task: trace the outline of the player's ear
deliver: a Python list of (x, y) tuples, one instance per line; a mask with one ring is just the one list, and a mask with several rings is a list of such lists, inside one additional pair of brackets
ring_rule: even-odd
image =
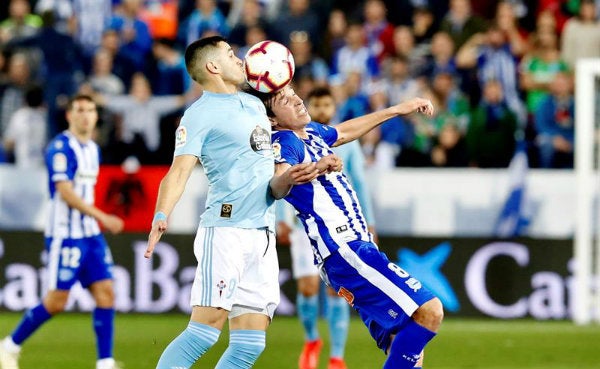
[(270, 117), (268, 117), (269, 121), (273, 130), (274, 129), (277, 127), (278, 123), (275, 119), (276, 118)]
[(219, 74), (220, 72), (220, 66), (216, 63), (212, 61), (208, 61), (206, 64), (206, 68), (209, 73), (212, 74)]

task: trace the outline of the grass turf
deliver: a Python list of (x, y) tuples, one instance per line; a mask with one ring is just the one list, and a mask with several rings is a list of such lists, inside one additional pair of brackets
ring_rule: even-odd
[[(600, 326), (578, 327), (569, 322), (538, 322), (529, 320), (507, 321), (446, 318), (438, 335), (426, 349), (425, 369), (572, 369), (600, 369)], [(21, 369), (94, 369), (95, 347), (90, 315), (66, 313), (53, 319), (40, 329), (24, 346), (21, 359)], [(128, 369), (153, 369), (164, 348), (187, 324), (188, 317), (180, 314), (162, 315), (118, 314), (116, 323), (115, 356)], [(296, 318), (277, 317), (267, 333), (267, 348), (253, 368), (260, 369), (297, 369), (297, 356), (302, 348), (303, 338), (300, 323)], [(386, 357), (377, 348), (360, 320), (353, 317), (346, 352), (346, 359), (349, 369), (362, 369), (381, 368)], [(197, 362), (193, 368), (213, 368), (226, 345), (227, 333), (223, 332), (219, 343)], [(20, 318), (20, 314), (1, 312), (0, 317), (0, 337), (11, 330)], [(320, 362), (319, 369), (327, 369), (327, 325), (321, 320), (319, 327), (325, 343)]]

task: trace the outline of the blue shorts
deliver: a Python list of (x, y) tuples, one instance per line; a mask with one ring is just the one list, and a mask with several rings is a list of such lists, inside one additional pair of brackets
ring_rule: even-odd
[(85, 289), (95, 282), (107, 279), (112, 279), (112, 273), (113, 259), (104, 237), (100, 234), (92, 237), (77, 239), (46, 238), (45, 242), (48, 255), (47, 269), (48, 275), (48, 284), (49, 290), (69, 290), (78, 280)]
[(321, 269), (322, 276), (329, 285), (350, 303), (358, 313), (381, 349), (386, 351), (391, 342), (390, 335), (397, 333), (407, 323), (414, 312), (417, 308), (435, 297), (432, 292), (422, 286), (420, 282), (398, 266), (390, 261), (385, 254), (379, 251), (375, 244), (362, 241), (352, 241), (325, 259)]

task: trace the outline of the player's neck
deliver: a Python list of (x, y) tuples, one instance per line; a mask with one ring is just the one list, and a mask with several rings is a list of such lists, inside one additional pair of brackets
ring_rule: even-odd
[(292, 131), (297, 135), (297, 136), (303, 139), (308, 139), (308, 134), (305, 128), (303, 127), (304, 128), (300, 128)]
[(202, 87), (206, 91), (214, 93), (227, 94), (235, 94), (238, 90), (238, 86), (232, 83), (226, 82), (221, 79), (217, 79), (205, 82)]
[(83, 143), (87, 143), (87, 142), (91, 141), (92, 137), (91, 133), (80, 133), (75, 131), (75, 130), (70, 129), (68, 130), (79, 142)]

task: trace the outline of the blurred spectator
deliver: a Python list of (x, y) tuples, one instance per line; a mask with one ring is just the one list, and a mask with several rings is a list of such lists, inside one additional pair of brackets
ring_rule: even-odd
[(319, 87), (325, 87), (329, 76), (329, 69), (326, 62), (322, 59), (313, 55), (312, 52), (312, 45), (306, 33), (302, 31), (298, 32), (294, 32), (291, 34), (290, 45), (290, 50), (294, 58), (295, 66), (295, 70), (294, 77), (298, 79), (309, 78), (313, 80)]
[(468, 163), (468, 159), (464, 134), (460, 130), (454, 123), (449, 123), (442, 126), (439, 132), (435, 138), (433, 146), (431, 150), (431, 161), (434, 166), (439, 167), (466, 167)]
[(367, 43), (367, 44), (371, 49), (371, 53), (376, 56), (378, 61), (381, 62), (385, 57), (394, 53), (394, 46), (393, 41), (394, 27), (386, 19), (386, 13), (387, 11), (385, 3), (381, 0), (366, 0), (364, 7), (364, 17), (365, 21), (364, 25)]
[(536, 27), (535, 29), (536, 33), (546, 33), (544, 32), (553, 33), (559, 35), (557, 27), (556, 20), (551, 12), (547, 11), (542, 11), (544, 12), (540, 12), (536, 20)]
[(41, 15), (48, 12), (52, 12), (54, 19), (54, 27), (58, 32), (72, 36), (75, 35), (76, 29), (76, 22), (73, 10), (73, 0), (38, 0), (35, 6), (35, 12)]
[(24, 104), (24, 97), (25, 91), (30, 81), (30, 68), (25, 55), (21, 53), (15, 53), (7, 60), (7, 79), (0, 86), (0, 138), (2, 137), (14, 112)]
[(496, 80), (501, 83), (503, 90), (503, 95), (509, 108), (517, 115), (520, 123), (524, 124), (526, 120), (526, 112), (522, 102), (519, 97), (517, 71), (518, 67), (516, 57), (512, 52), (511, 47), (504, 34), (496, 24), (492, 24), (485, 34), (475, 34), (469, 40), (458, 52), (456, 58), (458, 68), (477, 68), (477, 77), (481, 88), (488, 80)]
[(329, 16), (329, 19), (323, 40), (319, 48), (320, 55), (328, 61), (332, 61), (337, 52), (346, 44), (345, 38), (348, 26), (346, 17), (344, 12), (338, 9), (333, 9)]
[(46, 124), (47, 126), (46, 110), (43, 106), (43, 91), (40, 86), (30, 86), (25, 93), (25, 97), (26, 105), (18, 109), (12, 116), (7, 129), (4, 135), (4, 146), (7, 151), (13, 153), (16, 167), (29, 168), (43, 167), (44, 163), (44, 152), (47, 141)]
[(472, 111), (466, 137), (470, 165), (481, 168), (502, 168), (507, 167), (514, 153), (515, 147), (515, 134), (517, 126), (516, 115), (510, 110), (505, 102), (501, 82), (494, 80), (487, 80), (482, 88), (483, 96), (478, 106)]
[(429, 45), (423, 44), (416, 48), (414, 36), (410, 27), (406, 26), (399, 26), (394, 29), (393, 41), (394, 43), (394, 55), (399, 56), (407, 60), (409, 72), (411, 76), (415, 77), (421, 74), (426, 61), (427, 55), (429, 52)]
[(597, 7), (592, 0), (582, 0), (579, 11), (579, 15), (568, 20), (564, 28), (562, 36), (562, 48), (561, 53), (562, 57), (569, 65), (574, 70), (576, 61), (581, 58), (596, 58), (600, 57), (600, 22), (596, 18)]
[(103, 33), (111, 20), (112, 14), (112, 0), (96, 0), (92, 1), (86, 0), (73, 0), (73, 17), (75, 21), (75, 30), (74, 37), (83, 51), (85, 71), (88, 72), (91, 65), (91, 61), (96, 51), (100, 46)]
[(436, 31), (436, 26), (434, 16), (430, 9), (426, 7), (422, 6), (415, 9), (414, 10), (412, 18), (412, 32), (414, 36), (415, 42), (416, 45), (429, 44), (433, 36)]
[(125, 89), (124, 83), (119, 77), (112, 73), (113, 63), (113, 57), (107, 49), (99, 49), (94, 56), (93, 66), (92, 71), (87, 80), (93, 90), (97, 93), (109, 95), (119, 95), (124, 93)]
[(560, 59), (560, 52), (557, 47), (557, 38), (554, 33), (544, 32), (533, 34), (531, 39), (533, 43), (530, 51), (523, 59), (520, 66), (520, 80), (522, 89), (526, 92), (526, 101), (528, 113), (533, 114), (537, 109), (541, 101), (548, 95), (549, 85), (557, 73), (567, 71), (568, 67), (566, 63)]
[(384, 71), (385, 71), (383, 83), (388, 97), (390, 105), (395, 105), (400, 103), (405, 100), (420, 96), (422, 92), (422, 88), (415, 78), (410, 75), (408, 67), (408, 62), (406, 58), (401, 56), (394, 56), (386, 59)]
[(14, 38), (18, 38), (31, 36), (37, 33), (42, 25), (42, 21), (40, 17), (34, 14), (32, 14), (28, 0), (10, 0), (9, 9), (9, 17), (0, 22), (0, 43), (5, 43)]
[(108, 28), (117, 32), (119, 41), (118, 43), (119, 51), (125, 55), (130, 60), (135, 63), (136, 70), (143, 70), (147, 56), (151, 49), (152, 41), (148, 26), (140, 17), (142, 0), (123, 0), (119, 12), (112, 17)]
[(242, 0), (243, 6), (243, 10), (240, 17), (234, 24), (229, 36), (228, 40), (231, 46), (238, 49), (246, 45), (245, 40), (249, 28), (255, 26), (259, 26), (266, 31), (268, 35), (267, 27), (267, 23), (262, 14), (262, 6), (258, 0)]
[(186, 97), (182, 95), (154, 96), (147, 78), (141, 73), (136, 73), (133, 77), (129, 94), (117, 96), (105, 95), (98, 96), (97, 101), (112, 111), (122, 116), (122, 124), (117, 130), (117, 142), (111, 153), (115, 157), (109, 158), (112, 163), (119, 163), (129, 156), (136, 156), (142, 164), (155, 163), (160, 160), (156, 154), (161, 144), (160, 129), (160, 120), (161, 116), (182, 108), (186, 102)]
[(152, 39), (160, 38), (176, 40), (178, 28), (178, 0), (146, 0), (140, 16), (148, 26)]
[(178, 36), (178, 40), (184, 48), (197, 39), (205, 36), (207, 32), (214, 32), (224, 37), (228, 37), (230, 29), (226, 22), (225, 16), (217, 6), (215, 0), (196, 0), (196, 7), (187, 18), (185, 18), (179, 27)]
[(270, 29), (273, 33), (274, 39), (289, 47), (290, 37), (293, 31), (303, 31), (307, 33), (310, 41), (313, 45), (317, 45), (321, 40), (320, 36), (321, 30), (318, 20), (318, 16), (314, 13), (310, 7), (310, 0), (288, 0), (288, 11), (283, 14), (271, 22)]
[(519, 27), (517, 18), (515, 13), (514, 4), (509, 1), (505, 0), (499, 2), (496, 7), (496, 12), (494, 20), (498, 27), (504, 34), (510, 44), (512, 53), (516, 56), (519, 57), (523, 56), (527, 50), (527, 43), (526, 39), (527, 33)]
[(154, 40), (152, 48), (153, 54), (156, 61), (156, 68), (151, 75), (151, 83), (153, 91), (156, 95), (169, 95), (182, 94), (188, 90), (192, 81), (187, 72), (184, 58), (182, 54), (174, 48), (175, 45), (173, 41), (163, 38)]
[(566, 73), (558, 73), (554, 78), (550, 85), (550, 89), (551, 95), (546, 97), (541, 103), (535, 114), (535, 124), (538, 134), (536, 141), (539, 149), (540, 159), (540, 166), (543, 168), (573, 168), (574, 138), (574, 100), (571, 76)]
[(53, 137), (65, 127), (60, 126), (59, 105), (77, 91), (79, 83), (83, 81), (82, 60), (81, 50), (71, 36), (57, 31), (54, 25), (54, 12), (47, 11), (41, 15), (45, 25), (36, 35), (9, 43), (9, 47), (16, 46), (35, 47), (42, 50), (45, 74), (41, 77), (44, 83), (45, 99), (48, 110), (48, 137)]
[(262, 26), (258, 25), (255, 25), (248, 27), (245, 37), (245, 44), (236, 51), (236, 55), (241, 59), (243, 59), (250, 48), (255, 44), (259, 42), (263, 41), (267, 39), (267, 34), (265, 30)]
[(336, 122), (341, 122), (364, 115), (370, 112), (368, 96), (362, 92), (361, 87), (363, 85), (362, 80), (362, 73), (354, 71), (347, 74), (345, 79), (342, 84), (343, 100), (337, 110), (336, 117), (333, 121)]
[(348, 26), (346, 37), (346, 45), (339, 50), (335, 55), (332, 64), (331, 75), (340, 75), (341, 80), (346, 80), (350, 73), (359, 73), (363, 84), (362, 90), (372, 80), (379, 75), (379, 69), (377, 61), (369, 48), (365, 46), (364, 31), (361, 23), (353, 23)]
[(430, 53), (422, 69), (422, 75), (430, 81), (433, 80), (434, 76), (443, 71), (451, 73), (458, 78), (458, 73), (454, 53), (454, 44), (452, 39), (446, 32), (438, 32), (432, 36), (430, 49)]
[(479, 16), (472, 14), (471, 5), (470, 0), (450, 0), (449, 11), (442, 21), (439, 29), (449, 34), (452, 38), (457, 49), (460, 49), (472, 36), (485, 30), (487, 22)]
[(131, 55), (124, 53), (120, 48), (120, 44), (119, 35), (117, 31), (108, 28), (103, 34), (101, 45), (101, 49), (107, 52), (111, 55), (113, 61), (112, 66), (112, 73), (119, 77), (125, 85), (126, 89), (128, 88), (133, 75), (137, 70), (136, 64)]

